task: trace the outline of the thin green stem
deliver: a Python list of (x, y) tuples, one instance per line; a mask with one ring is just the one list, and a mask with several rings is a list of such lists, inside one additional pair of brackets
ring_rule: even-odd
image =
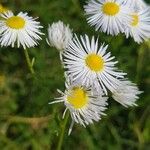
[(145, 49), (147, 48), (147, 44), (145, 43), (142, 45), (141, 46), (138, 50), (138, 55), (137, 62), (137, 66), (136, 70), (137, 72), (136, 79), (137, 83), (139, 83), (141, 78), (142, 73), (141, 75), (142, 70), (141, 72), (143, 65), (144, 61)]
[(30, 117), (16, 116), (11, 116), (7, 115), (9, 116), (0, 116), (1, 119), (0, 120), (5, 120), (10, 123), (21, 123), (30, 124), (34, 124), (35, 123), (36, 124), (44, 122), (47, 122), (52, 118), (51, 115), (49, 115), (42, 117), (44, 116), (40, 117)]
[(141, 128), (142, 128), (142, 127), (144, 124), (145, 119), (147, 119), (149, 114), (150, 114), (150, 106), (147, 106), (147, 109), (146, 107), (139, 121), (139, 124)]
[(33, 64), (31, 60), (30, 59), (28, 52), (28, 50), (26, 49), (24, 49), (24, 52), (27, 64), (29, 69), (32, 75), (33, 74), (35, 73), (33, 68)]
[(0, 116), (0, 121), (2, 121), (6, 122), (7, 127), (8, 126), (15, 123), (16, 124), (21, 124), (19, 123), (23, 124), (27, 124), (29, 125), (34, 129), (39, 129), (47, 127), (49, 122), (53, 117), (50, 115), (46, 115), (48, 116), (36, 117), (31, 117), (15, 116)]
[(63, 123), (62, 127), (61, 132), (58, 143), (57, 150), (61, 150), (61, 148), (62, 146), (65, 133), (66, 126), (69, 118), (69, 111), (68, 113), (67, 111), (66, 116)]
[(140, 81), (139, 80), (140, 73), (141, 63), (140, 57), (141, 53), (141, 49), (139, 49), (138, 52), (137, 64), (136, 71), (136, 82)]

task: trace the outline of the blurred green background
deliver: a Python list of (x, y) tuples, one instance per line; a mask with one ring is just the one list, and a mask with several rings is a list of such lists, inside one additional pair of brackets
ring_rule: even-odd
[(125, 39), (124, 35), (120, 35), (116, 37), (108, 36), (106, 34), (94, 31), (94, 29), (87, 24), (83, 9), (85, 2), (84, 0), (0, 0), (1, 3), (17, 13), (21, 11), (26, 12), (33, 16), (38, 17), (44, 28), (43, 30), (46, 34), (38, 47), (29, 50), (30, 58), (35, 57), (35, 61), (34, 68), (36, 73), (35, 78), (32, 78), (27, 67), (25, 57), (22, 49), (13, 48), (0, 48), (0, 150), (55, 150), (58, 145), (59, 138), (62, 128), (63, 121), (62, 118), (62, 114), (65, 108), (64, 104), (48, 105), (48, 102), (53, 101), (55, 97), (59, 96), (55, 89), (64, 90), (64, 79), (63, 72), (64, 72), (59, 59), (59, 54), (55, 48), (50, 48), (46, 42), (48, 24), (61, 20), (66, 24), (69, 24), (75, 33), (80, 34), (96, 35), (100, 37), (100, 41), (109, 44), (109, 49), (119, 62), (118, 67), (128, 74), (128, 78), (139, 85), (140, 90), (144, 91), (137, 103), (138, 107), (125, 108), (113, 100), (109, 98), (109, 108), (106, 110), (107, 116), (102, 117), (101, 121), (85, 128), (75, 124), (71, 136), (67, 136), (68, 130), (71, 120), (67, 123), (67, 127), (65, 131), (65, 135), (63, 139), (62, 149), (65, 150), (121, 150), (150, 150), (150, 93), (150, 41), (139, 45), (134, 42), (133, 39)]

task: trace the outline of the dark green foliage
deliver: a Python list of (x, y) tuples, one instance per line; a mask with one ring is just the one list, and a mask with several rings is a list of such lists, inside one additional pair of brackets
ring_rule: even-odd
[[(3, 150), (55, 150), (57, 146), (62, 124), (62, 113), (65, 108), (63, 104), (49, 105), (47, 104), (59, 95), (56, 90), (59, 89), (64, 90), (64, 78), (63, 71), (59, 58), (59, 54), (55, 48), (50, 48), (46, 42), (48, 24), (50, 24), (55, 21), (61, 20), (67, 24), (67, 22), (76, 34), (84, 34), (99, 36), (100, 41), (109, 44), (109, 49), (119, 62), (118, 67), (128, 74), (128, 78), (139, 85), (140, 89), (145, 92), (140, 97), (139, 101), (137, 102), (139, 106), (127, 109), (111, 99), (109, 99), (109, 108), (106, 110), (107, 116), (104, 116), (100, 122), (86, 128), (86, 129), (76, 124), (73, 129), (71, 136), (67, 136), (68, 129), (70, 121), (68, 123), (62, 149), (69, 150), (134, 150), (140, 149), (143, 150), (150, 150), (150, 108), (149, 104), (150, 98), (149, 92), (150, 80), (150, 42), (144, 43), (141, 45), (136, 44), (131, 38), (126, 40), (122, 34), (116, 37), (108, 36), (106, 34), (94, 31), (94, 29), (87, 24), (83, 9), (85, 2), (84, 0), (5, 0), (1, 0), (3, 4), (11, 9), (16, 13), (22, 11), (27, 11), (31, 15), (36, 17), (38, 16), (40, 21), (45, 28), (43, 30), (46, 34), (38, 47), (29, 50), (30, 57), (35, 57), (35, 62), (34, 67), (36, 74), (36, 78), (32, 78), (28, 70), (22, 49), (0, 48), (0, 149)], [(11, 116), (34, 117), (46, 116), (50, 115), (49, 120), (38, 123), (33, 121), (24, 123), (20, 118), (10, 120)]]

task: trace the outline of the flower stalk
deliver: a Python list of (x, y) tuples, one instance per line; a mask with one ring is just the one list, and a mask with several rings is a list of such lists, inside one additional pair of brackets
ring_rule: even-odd
[(31, 62), (29, 55), (29, 54), (27, 49), (24, 49), (24, 52), (27, 64), (31, 74), (35, 74), (35, 72), (33, 68), (34, 62), (35, 59), (33, 58)]
[(62, 146), (65, 133), (66, 126), (69, 118), (69, 112), (67, 112), (64, 120), (62, 126), (61, 132), (58, 143), (57, 150), (61, 150), (61, 148)]

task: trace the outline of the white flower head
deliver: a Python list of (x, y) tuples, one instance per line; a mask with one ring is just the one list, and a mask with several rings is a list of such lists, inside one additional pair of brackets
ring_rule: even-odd
[(96, 30), (101, 30), (99, 31), (105, 32), (108, 34), (115, 35), (119, 34), (121, 31), (121, 34), (124, 30), (125, 23), (130, 21), (130, 16), (127, 14), (131, 11), (130, 10), (128, 6), (123, 4), (123, 0), (90, 0), (84, 7), (87, 16), (88, 16), (87, 20), (88, 22), (91, 26), (95, 26)]
[(126, 4), (131, 8), (135, 10), (145, 9), (145, 8), (149, 6), (144, 2), (146, 1), (143, 0), (125, 0), (124, 3)]
[(125, 34), (127, 38), (130, 36), (136, 41), (134, 42), (140, 43), (144, 41), (144, 40), (148, 40), (150, 37), (150, 8), (145, 8), (147, 9), (139, 10), (138, 12), (134, 12), (129, 15), (132, 16), (132, 19), (127, 26), (125, 30)]
[(69, 27), (69, 25), (65, 25), (63, 22), (59, 21), (55, 23), (54, 23), (51, 25), (49, 25), (48, 30), (48, 37), (47, 41), (50, 46), (56, 47), (59, 51), (63, 51), (68, 45), (68, 44), (72, 39), (72, 31)]
[(113, 99), (120, 103), (121, 104), (126, 107), (133, 106), (137, 106), (137, 104), (135, 102), (139, 99), (138, 95), (142, 93), (141, 90), (140, 92), (136, 84), (132, 83), (131, 81), (125, 80), (120, 82), (122, 82), (122, 85), (116, 89), (117, 90), (113, 92), (112, 95)]
[(41, 33), (39, 29), (42, 28), (43, 28), (40, 24), (39, 22), (35, 21), (37, 19), (28, 16), (27, 13), (20, 12), (19, 14), (15, 16), (11, 11), (9, 11), (0, 15), (4, 19), (0, 20), (0, 44), (2, 47), (5, 46), (10, 46), (14, 47), (15, 45), (16, 44), (18, 48), (22, 45), (24, 49), (27, 47), (29, 47), (27, 48), (33, 47), (38, 44), (38, 40), (41, 40), (40, 34), (41, 35), (44, 33)]
[(95, 86), (96, 89), (102, 89), (105, 93), (107, 96), (107, 88), (111, 91), (113, 91), (120, 83), (118, 79), (124, 78), (125, 73), (118, 71), (117, 66), (116, 68), (117, 61), (112, 60), (116, 57), (111, 56), (111, 52), (106, 52), (108, 45), (104, 46), (104, 44), (103, 43), (100, 47), (98, 44), (98, 38), (96, 41), (93, 35), (91, 42), (87, 35), (83, 36), (80, 36), (80, 40), (75, 34), (75, 36), (72, 41), (73, 42), (70, 42), (69, 46), (65, 51), (63, 55), (64, 66), (67, 70), (67, 72), (68, 76), (72, 76), (74, 81), (82, 83), (84, 85), (88, 85)]
[(102, 95), (93, 94), (96, 92), (93, 92), (91, 88), (89, 86), (88, 88), (79, 84), (71, 83), (71, 81), (68, 83), (66, 83), (66, 89), (64, 93), (60, 91), (59, 91), (62, 95), (63, 96), (59, 98), (58, 97), (56, 101), (49, 103), (50, 104), (62, 102), (65, 104), (66, 108), (64, 112), (63, 117), (64, 118), (66, 111), (69, 110), (72, 120), (71, 126), (70, 126), (68, 134), (70, 134), (71, 133), (74, 122), (75, 122), (86, 127), (86, 125), (92, 124), (95, 120), (97, 122), (101, 119), (101, 115), (105, 115), (104, 112), (105, 108), (106, 110), (107, 102), (107, 97), (103, 97)]

